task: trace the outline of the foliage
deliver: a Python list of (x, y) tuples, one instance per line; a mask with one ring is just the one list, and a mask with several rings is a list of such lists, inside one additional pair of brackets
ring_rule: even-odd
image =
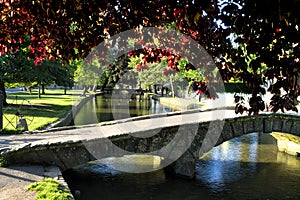
[[(113, 0), (90, 0), (86, 1), (72, 0), (57, 1), (54, 5), (52, 0), (35, 1), (27, 0), (18, 0), (14, 1), (4, 0), (0, 7), (2, 23), (0, 25), (1, 34), (0, 43), (0, 53), (3, 55), (8, 52), (13, 54), (21, 49), (20, 44), (24, 42), (24, 34), (28, 35), (30, 40), (30, 57), (36, 65), (40, 65), (42, 60), (62, 60), (67, 63), (71, 60), (85, 58), (90, 52), (97, 45), (114, 35), (130, 29), (141, 29), (141, 27), (164, 27), (170, 30), (179, 31), (190, 37), (181, 37), (182, 43), (188, 44), (191, 38), (199, 43), (210, 55), (215, 62), (224, 81), (239, 79), (246, 83), (252, 90), (252, 95), (250, 107), (244, 109), (250, 114), (257, 114), (260, 110), (258, 105), (262, 96), (268, 91), (273, 94), (270, 104), (270, 109), (274, 112), (288, 110), (296, 111), (297, 99), (299, 95), (300, 51), (299, 39), (300, 35), (300, 2), (296, 0), (232, 0), (228, 1), (220, 0), (205, 1), (185, 0), (179, 0), (175, 2), (163, 1), (145, 1), (131, 0), (127, 1)], [(157, 35), (156, 41), (141, 45), (139, 40), (129, 40), (131, 45), (140, 45), (140, 50), (128, 53), (132, 56), (143, 55), (140, 62), (137, 66), (140, 69), (146, 67), (146, 63), (161, 62), (161, 58), (167, 58), (168, 65), (163, 72), (167, 76), (179, 71), (177, 62), (184, 57), (175, 52), (157, 48), (165, 34)], [(105, 70), (104, 77), (95, 77), (107, 83), (110, 76), (110, 82), (116, 83), (127, 70), (127, 65), (112, 65), (112, 69)], [(210, 80), (214, 73), (205, 71), (204, 75), (205, 79)], [(127, 43), (127, 39), (119, 41), (120, 45)], [(261, 86), (267, 84), (267, 91)], [(172, 45), (172, 37), (167, 41)], [(195, 69), (200, 67), (190, 66)]]
[(102, 63), (97, 59), (87, 59), (83, 61), (83, 60), (78, 61), (77, 67), (74, 78), (77, 85), (84, 86), (94, 86), (94, 87), (98, 85), (102, 86), (102, 90), (103, 89), (107, 87), (114, 87), (124, 74), (128, 72), (128, 55), (124, 55), (119, 57), (115, 60), (112, 60), (109, 66), (107, 66)]
[[(17, 83), (23, 85), (31, 86), (39, 84), (48, 85), (52, 83), (62, 86), (69, 87), (73, 86), (73, 78), (74, 70), (73, 66), (63, 66), (62, 62), (58, 61), (44, 60), (43, 62), (39, 62), (39, 66), (35, 65), (37, 64), (35, 60), (31, 59), (33, 48), (32, 50), (31, 42), (28, 35), (25, 35), (21, 38), (23, 42), (19, 44), (19, 49), (15, 52), (8, 52), (0, 56), (0, 82), (8, 83), (10, 84)], [(4, 86), (1, 90), (5, 95)], [(6, 101), (6, 98), (3, 100)]]
[(58, 182), (51, 178), (45, 178), (43, 181), (39, 182), (35, 182), (31, 184), (30, 185), (27, 190), (35, 191), (38, 192), (37, 196), (37, 200), (41, 200), (45, 199), (50, 200), (67, 200), (71, 199), (71, 195), (70, 194), (67, 190), (62, 188), (62, 187)]
[(1, 56), (0, 57), (0, 80), (10, 83), (15, 82), (27, 82), (28, 80), (25, 76), (21, 75), (26, 71), (29, 71), (31, 67), (31, 63), (30, 62), (27, 58), (29, 50), (28, 44), (29, 45), (27, 37), (24, 37), (24, 43), (20, 44), (20, 48), (17, 52), (13, 53), (7, 53)]
[(267, 91), (273, 94), (270, 103), (270, 109), (274, 112), (288, 110), (299, 111), (297, 110), (299, 91), (299, 82), (300, 64), (299, 60), (300, 54), (300, 47), (299, 42), (300, 34), (299, 27), (300, 23), (299, 12), (299, 1), (290, 0), (286, 1), (254, 1), (244, 0), (244, 6), (238, 1), (227, 2), (222, 9), (226, 13), (223, 21), (225, 26), (229, 27), (234, 31), (235, 39), (238, 48), (233, 48), (228, 51), (226, 55), (227, 60), (224, 60), (223, 65), (226, 69), (228, 79), (234, 77), (243, 80), (252, 90), (252, 96), (249, 101), (249, 109), (243, 105), (237, 105), (237, 110), (241, 112), (246, 111), (256, 114), (265, 107), (261, 96), (266, 93), (265, 87), (267, 87)]
[(139, 68), (138, 63), (140, 63), (140, 58), (131, 57), (129, 65), (133, 67), (136, 74), (137, 74), (139, 83), (143, 89), (149, 89), (152, 85), (157, 84), (162, 84), (168, 82), (169, 82), (169, 80), (166, 76), (162, 76), (163, 70), (163, 69), (165, 66), (163, 61), (160, 63), (147, 63), (140, 67)]
[[(5, 159), (5, 157), (4, 159), (1, 155), (0, 158), (0, 167), (5, 167), (7, 165), (7, 161)], [(0, 129), (0, 131), (1, 131), (1, 130)]]

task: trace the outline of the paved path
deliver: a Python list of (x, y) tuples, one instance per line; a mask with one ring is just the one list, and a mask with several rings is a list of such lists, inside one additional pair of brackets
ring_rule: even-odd
[(62, 178), (60, 170), (55, 166), (50, 166), (46, 167), (38, 165), (15, 165), (4, 168), (0, 166), (0, 200), (36, 200), (36, 192), (32, 191), (27, 191), (28, 186), (32, 183), (38, 181), (42, 181), (46, 177), (50, 177), (55, 179), (61, 184), (66, 187), (67, 186), (63, 178)]

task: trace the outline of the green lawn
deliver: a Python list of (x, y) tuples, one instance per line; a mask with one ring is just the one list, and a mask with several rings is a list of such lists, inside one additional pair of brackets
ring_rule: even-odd
[(189, 100), (184, 99), (175, 97), (176, 98), (166, 97), (162, 97), (159, 99), (161, 104), (173, 107), (179, 110), (186, 110), (194, 108), (198, 108), (204, 106), (205, 104), (201, 102), (197, 102), (199, 101), (197, 99)]
[(52, 123), (65, 116), (72, 107), (73, 101), (81, 99), (80, 95), (82, 91), (77, 91), (71, 90), (67, 91), (67, 95), (64, 95), (64, 90), (46, 90), (46, 94), (41, 96), (43, 97), (40, 99), (38, 98), (36, 90), (33, 90), (32, 95), (27, 92), (23, 92), (8, 94), (7, 101), (10, 105), (3, 108), (4, 117), (3, 120), (3, 128), (7, 131), (12, 130), (10, 131), (16, 130), (15, 126), (18, 119), (15, 114), (18, 112), (23, 115), (27, 122), (29, 126), (28, 127), (29, 130), (37, 130), (45, 128), (48, 125)]

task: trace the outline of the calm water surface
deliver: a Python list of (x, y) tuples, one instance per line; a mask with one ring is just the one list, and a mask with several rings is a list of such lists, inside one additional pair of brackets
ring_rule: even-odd
[(72, 191), (80, 190), (81, 194), (81, 199), (92, 200), (100, 199), (107, 200), (115, 200), (124, 199), (138, 200), (142, 199), (173, 200), (228, 199), (300, 199), (300, 159), (295, 157), (284, 154), (277, 151), (276, 142), (269, 134), (261, 134), (253, 133), (224, 143), (219, 146), (214, 148), (197, 163), (197, 175), (195, 180), (190, 181), (171, 177), (163, 170), (141, 174), (129, 174), (116, 171), (104, 165), (94, 164), (87, 167), (94, 172), (85, 178), (86, 173), (79, 170), (70, 171), (64, 175)]
[(76, 125), (80, 125), (89, 124), (107, 121), (122, 119), (134, 117), (139, 116), (155, 114), (171, 112), (177, 110), (174, 108), (172, 108), (159, 104), (159, 101), (148, 98), (141, 100), (129, 100), (126, 98), (112, 99), (110, 95), (101, 95), (85, 104), (81, 109), (79, 113), (75, 117), (74, 122)]
[[(212, 149), (209, 153), (199, 160), (196, 167), (197, 171), (197, 175), (195, 180), (184, 180), (170, 176), (163, 170), (159, 170), (154, 172), (139, 174), (130, 174), (113, 170), (114, 161), (120, 164), (120, 160), (116, 158), (111, 158), (110, 166), (97, 162), (76, 168), (65, 173), (64, 176), (68, 183), (73, 193), (77, 190), (81, 193), (80, 200), (194, 200), (209, 199), (216, 200), (222, 199), (227, 200), (256, 199), (272, 200), (291, 199), (295, 200), (300, 199), (300, 158), (294, 157), (277, 151), (276, 141), (268, 134), (262, 134), (255, 133), (233, 139), (219, 146)], [(83, 108), (83, 114), (77, 116), (77, 123), (82, 124), (89, 123), (93, 120), (96, 122), (143, 115), (168, 112), (173, 110), (160, 105), (155, 100), (143, 101), (134, 101), (125, 103), (121, 100), (111, 100), (101, 96), (97, 101), (92, 101)], [(131, 160), (124, 161), (124, 165)]]

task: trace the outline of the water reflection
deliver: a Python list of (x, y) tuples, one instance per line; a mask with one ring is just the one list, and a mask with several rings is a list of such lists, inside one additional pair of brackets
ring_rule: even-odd
[(297, 199), (300, 197), (300, 193), (296, 188), (300, 181), (300, 162), (299, 158), (294, 157), (278, 152), (275, 143), (277, 141), (268, 134), (260, 134), (254, 133), (244, 137), (236, 138), (223, 144), (222, 146), (216, 147), (198, 163), (197, 169), (198, 173), (197, 179), (204, 183), (208, 190), (220, 197), (229, 196), (234, 197), (234, 199)]
[(111, 95), (102, 95), (98, 96), (85, 104), (81, 109), (79, 113), (75, 116), (74, 123), (77, 125), (81, 125), (90, 124), (107, 121), (122, 119), (145, 115), (166, 113), (171, 112), (177, 110), (174, 108), (170, 108), (163, 105), (159, 104), (159, 102), (150, 98), (136, 99), (111, 98)]
[(114, 171), (125, 171), (131, 173), (139, 173), (149, 171), (154, 171), (160, 168), (162, 168), (161, 166), (164, 159), (164, 158), (158, 156), (146, 155), (142, 154), (144, 155), (125, 155), (121, 157), (115, 158), (114, 157), (106, 158), (89, 163), (92, 165), (99, 165), (103, 166), (104, 165), (109, 168), (114, 169)]
[(113, 200), (114, 199), (129, 199), (133, 200), (148, 199), (180, 200), (185, 199), (191, 200), (208, 199), (240, 199), (300, 199), (300, 192), (299, 188), (300, 178), (300, 159), (277, 151), (276, 142), (269, 134), (258, 134), (256, 133), (234, 139), (214, 148), (197, 163), (197, 178), (193, 181), (188, 181), (168, 176), (162, 169), (154, 172), (141, 174), (130, 174), (116, 171), (110, 168), (106, 165), (99, 165), (93, 169), (98, 172), (87, 175), (85, 170), (74, 171), (64, 175), (72, 190), (80, 190), (82, 195), (81, 200), (86, 199), (90, 200), (97, 199)]

